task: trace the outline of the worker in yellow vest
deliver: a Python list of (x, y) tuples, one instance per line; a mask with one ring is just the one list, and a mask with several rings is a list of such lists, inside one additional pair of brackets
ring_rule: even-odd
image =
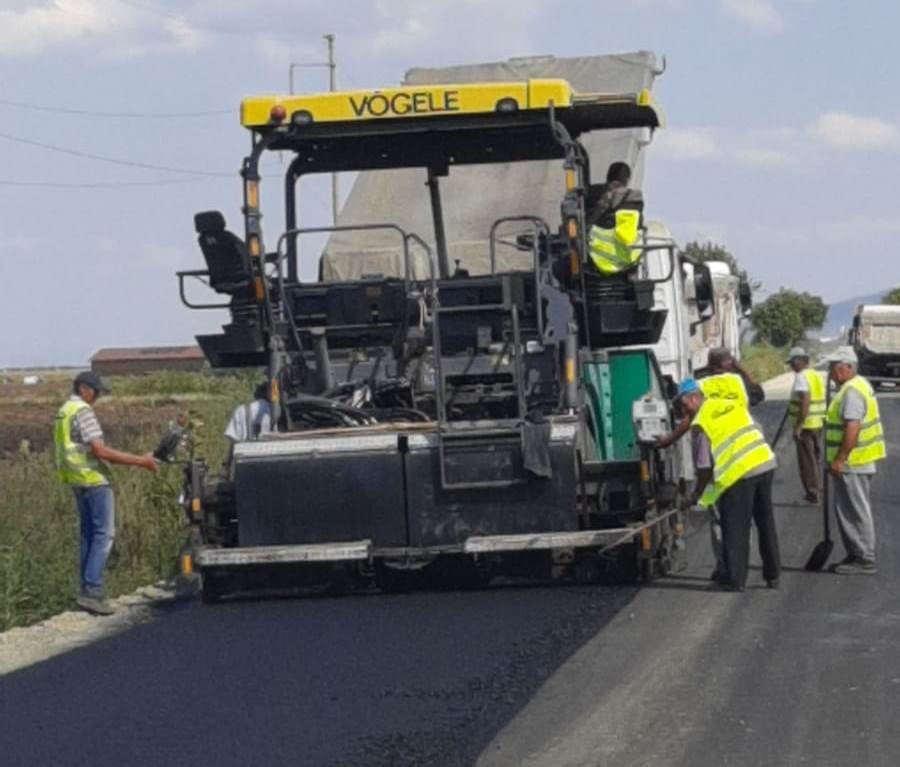
[(725, 347), (710, 348), (707, 359), (707, 375), (697, 378), (706, 395), (722, 399), (733, 399), (742, 395), (745, 400), (744, 405), (752, 407), (764, 401), (765, 397), (764, 391), (751, 374), (735, 357), (731, 350)]
[(635, 246), (639, 238), (642, 220), (643, 198), (640, 192), (629, 187), (631, 176), (630, 166), (624, 162), (614, 162), (609, 166), (605, 184), (590, 189), (586, 203), (589, 232), (589, 251), (593, 265), (601, 274), (612, 275), (627, 271), (639, 262), (643, 251)]
[(780, 573), (780, 556), (772, 503), (772, 484), (776, 461), (774, 453), (746, 407), (737, 402), (706, 397), (696, 379), (685, 379), (678, 390), (683, 409), (691, 417), (695, 465), (697, 476), (693, 502), (705, 507), (717, 506), (721, 523), (724, 576), (719, 583), (724, 590), (743, 591), (747, 580), (751, 522), (756, 524), (764, 579), (769, 588), (778, 588)]
[[(762, 388), (751, 375), (734, 357), (733, 353), (725, 347), (710, 348), (707, 359), (708, 376), (697, 379), (698, 385), (706, 398), (732, 402), (739, 404), (745, 408), (755, 405), (764, 400), (765, 396)], [(715, 562), (715, 566), (710, 576), (710, 581), (721, 582), (726, 578), (719, 511), (714, 503), (708, 506), (710, 540)], [(690, 430), (693, 416), (687, 412), (671, 433), (657, 440), (660, 448), (668, 448)], [(703, 452), (698, 453), (693, 449), (695, 468), (698, 460), (703, 460)], [(696, 447), (696, 437), (692, 441), (692, 448)]]
[[(707, 375), (696, 379), (699, 386), (707, 398), (736, 402), (746, 408), (753, 407), (765, 399), (764, 391), (749, 372), (734, 357), (733, 353), (724, 347), (710, 349), (707, 359)], [(692, 418), (688, 416), (680, 421), (672, 432), (658, 440), (658, 445), (663, 448), (667, 448), (689, 431)]]
[(836, 516), (841, 537), (847, 554), (844, 560), (830, 569), (839, 574), (872, 574), (876, 573), (874, 519), (871, 506), (870, 483), (876, 472), (876, 463), (887, 456), (878, 403), (870, 383), (857, 373), (857, 358), (852, 346), (841, 346), (828, 358), (830, 378), (839, 388), (827, 411), (825, 420), (826, 440), (826, 457), (833, 480)]
[(825, 382), (822, 376), (809, 366), (810, 357), (802, 347), (793, 347), (789, 353), (788, 362), (795, 375), (790, 397), (788, 413), (792, 423), (797, 455), (800, 478), (805, 492), (804, 500), (811, 503), (818, 503), (822, 476), (821, 465), (821, 439), (825, 418), (826, 399)]
[(109, 464), (135, 465), (155, 472), (159, 464), (152, 454), (136, 455), (116, 450), (105, 444), (103, 433), (92, 406), (100, 396), (108, 391), (100, 377), (90, 371), (76, 375), (73, 384), (73, 394), (61, 407), (55, 419), (54, 440), (58, 478), (64, 484), (72, 488), (80, 518), (80, 569), (81, 589), (76, 602), (85, 611), (99, 615), (110, 615), (114, 610), (106, 600), (103, 590), (103, 573), (115, 536), (114, 496), (109, 479)]

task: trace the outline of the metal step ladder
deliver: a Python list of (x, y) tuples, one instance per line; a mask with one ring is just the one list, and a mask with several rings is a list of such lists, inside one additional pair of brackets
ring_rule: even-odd
[[(524, 349), (520, 327), (518, 307), (512, 299), (509, 279), (501, 276), (502, 303), (490, 304), (451, 306), (435, 306), (433, 326), (435, 365), (435, 389), (438, 432), (438, 443), (441, 485), (444, 490), (469, 490), (483, 488), (502, 488), (522, 484), (526, 477), (464, 481), (453, 480), (448, 470), (454, 455), (481, 450), (486, 456), (497, 451), (498, 443), (509, 446), (514, 440), (516, 449), (521, 451), (523, 438), (523, 422), (526, 412), (523, 357)], [(486, 428), (474, 428), (461, 424), (452, 424), (447, 417), (448, 393), (447, 381), (442, 362), (442, 343), (441, 318), (450, 315), (465, 313), (496, 313), (509, 316), (512, 329), (511, 353), (514, 359), (514, 373), (516, 393), (516, 409), (513, 428), (494, 427)]]

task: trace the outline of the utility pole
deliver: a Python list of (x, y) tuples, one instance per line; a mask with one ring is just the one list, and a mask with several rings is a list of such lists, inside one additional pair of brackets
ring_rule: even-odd
[[(327, 44), (328, 58), (326, 62), (291, 63), (289, 65), (289, 93), (294, 95), (294, 70), (298, 68), (329, 68), (329, 92), (334, 92), (336, 88), (336, 64), (334, 50), (335, 34), (327, 34), (323, 36)], [(339, 209), (339, 180), (338, 173), (334, 172), (331, 176), (332, 215), (333, 225), (337, 224)]]
[[(334, 54), (334, 48), (335, 34), (327, 34), (323, 36), (327, 43), (328, 55), (329, 79), (329, 92), (336, 92), (336, 64)], [(339, 177), (337, 172), (333, 172), (331, 175), (332, 211), (333, 225), (336, 226), (339, 212)]]

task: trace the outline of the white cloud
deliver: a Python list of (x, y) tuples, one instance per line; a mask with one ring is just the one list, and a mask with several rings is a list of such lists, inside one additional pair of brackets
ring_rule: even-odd
[(796, 131), (789, 129), (771, 129), (747, 131), (735, 138), (711, 128), (693, 129), (667, 129), (660, 132), (654, 142), (654, 154), (674, 160), (702, 160), (741, 166), (753, 169), (767, 169), (798, 165), (803, 157), (803, 145), (798, 143)]
[(190, 25), (188, 21), (184, 17), (170, 18), (164, 23), (164, 27), (177, 47), (186, 52), (194, 52), (200, 49), (208, 42), (209, 36), (208, 34)]
[(390, 25), (383, 27), (376, 32), (372, 41), (372, 49), (379, 54), (390, 52), (394, 53), (417, 50), (432, 35), (432, 26), (419, 18), (410, 17), (395, 25)]
[(361, 44), (375, 55), (402, 57), (407, 63), (412, 52), (422, 57), (424, 50), (433, 62), (463, 62), (474, 48), (492, 51), (489, 55), (499, 58), (521, 54), (529, 49), (537, 33), (535, 19), (545, 9), (553, 6), (550, 0), (530, 0), (526, 3), (515, 0), (377, 0), (373, 5), (374, 16), (364, 30), (360, 30)]
[(638, 8), (651, 11), (682, 11), (687, 9), (688, 0), (631, 0), (630, 4)]
[(820, 116), (810, 129), (813, 136), (823, 143), (833, 148), (844, 150), (880, 150), (897, 148), (900, 144), (900, 131), (895, 125), (876, 118), (858, 116), (843, 112), (829, 112)]
[(782, 167), (795, 164), (795, 158), (782, 150), (763, 147), (738, 147), (734, 152), (734, 157), (737, 162), (747, 167), (762, 168)]
[(654, 143), (654, 147), (659, 154), (676, 159), (712, 159), (720, 156), (721, 151), (712, 132), (706, 129), (666, 129), (660, 132)]
[(44, 0), (37, 2), (33, 1), (0, 11), (0, 56), (37, 55), (64, 45), (93, 44), (95, 49), (114, 56), (136, 56), (163, 51), (194, 52), (208, 42), (209, 35), (191, 25), (185, 17), (165, 14), (156, 14), (113, 0)]
[(0, 10), (0, 52), (5, 55), (36, 54), (59, 44), (101, 36), (110, 33), (119, 22), (115, 8), (102, 0), (55, 0), (41, 5), (32, 5), (16, 10)]
[(744, 24), (759, 32), (767, 34), (777, 33), (783, 31), (784, 25), (783, 19), (770, 0), (721, 0), (721, 7), (725, 13)]

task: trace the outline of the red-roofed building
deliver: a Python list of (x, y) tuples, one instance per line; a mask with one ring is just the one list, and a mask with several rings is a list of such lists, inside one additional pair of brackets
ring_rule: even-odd
[(91, 370), (99, 375), (137, 375), (157, 371), (169, 370), (197, 372), (205, 367), (205, 359), (199, 347), (195, 346), (172, 346), (165, 347), (107, 348), (98, 350), (90, 359)]

